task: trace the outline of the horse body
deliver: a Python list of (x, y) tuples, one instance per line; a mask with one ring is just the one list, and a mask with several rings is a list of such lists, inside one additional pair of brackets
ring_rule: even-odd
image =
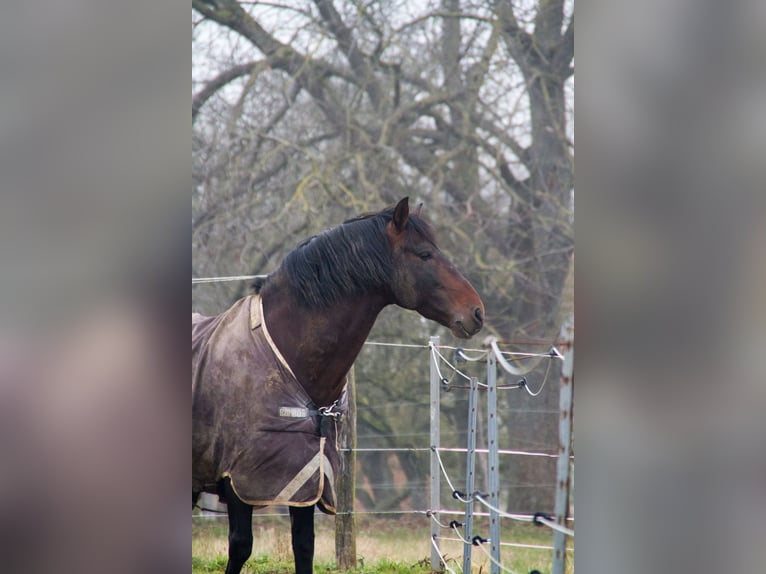
[[(318, 503), (328, 512), (335, 512), (334, 476), (339, 467), (335, 425), (318, 424), (318, 406), (308, 395), (272, 341), (261, 315), (262, 298), (256, 294), (241, 299), (216, 318), (193, 320), (193, 370), (192, 393), (193, 444), (192, 491), (217, 490), (220, 478), (228, 478), (239, 499), (253, 506), (280, 505), (311, 505)], [(347, 406), (340, 400), (333, 411), (342, 412)]]
[[(262, 300), (263, 320), (276, 351), (310, 400), (318, 408), (332, 406), (341, 398), (347, 374), (382, 309), (391, 303), (413, 310), (448, 327), (456, 337), (467, 338), (481, 330), (485, 309), (476, 291), (438, 249), (430, 228), (415, 214), (410, 217), (408, 199), (404, 198), (396, 207), (351, 220), (305, 242), (288, 255), (275, 273), (255, 286)], [(226, 574), (237, 574), (250, 554), (252, 545), (252, 505), (237, 495), (237, 480), (223, 474), (217, 477), (217, 490), (227, 503), (229, 519), (229, 559)], [(297, 574), (311, 574), (314, 548), (313, 505), (288, 503), (290, 508), (293, 549)], [(195, 459), (205, 449), (195, 446)]]

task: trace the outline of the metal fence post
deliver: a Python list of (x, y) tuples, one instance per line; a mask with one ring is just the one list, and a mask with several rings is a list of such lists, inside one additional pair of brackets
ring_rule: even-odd
[[(478, 414), (478, 380), (473, 376), (470, 380), (470, 389), (468, 411), (468, 430), (467, 447), (466, 470), (466, 496), (471, 498), (475, 490), (475, 460), (476, 438)], [(464, 543), (463, 556), (463, 573), (471, 573), (472, 543), (473, 501), (466, 505), (464, 521), (464, 537), (468, 542)]]
[[(436, 354), (432, 350), (430, 360), (430, 443), (431, 447), (430, 458), (430, 509), (438, 520), (439, 516), (437, 511), (441, 508), (440, 495), (440, 469), (436, 449), (440, 447), (440, 384)], [(431, 535), (432, 539), (430, 563), (432, 571), (438, 571), (442, 570), (441, 560), (438, 549), (439, 545), (439, 527), (435, 520), (431, 520)], [(429, 343), (433, 346), (438, 346), (440, 342), (439, 336), (432, 336)]]
[[(574, 363), (574, 324), (571, 318), (563, 325), (561, 333), (564, 361), (561, 373), (560, 395), (559, 440), (555, 505), (555, 521), (559, 524), (566, 526), (566, 520), (568, 516), (570, 484), (570, 451), (573, 405)], [(566, 559), (566, 535), (555, 530), (554, 535), (554, 548), (552, 570), (552, 574), (564, 574)]]
[[(494, 353), (490, 351), (487, 357), (487, 386), (488, 422), (488, 461), (489, 465), (488, 474), (489, 502), (495, 508), (499, 508), (499, 463), (498, 440), (497, 401), (497, 361)], [(500, 518), (496, 510), (490, 509), (490, 554), (496, 562), (492, 562), (490, 569), (491, 574), (499, 574), (500, 552)]]

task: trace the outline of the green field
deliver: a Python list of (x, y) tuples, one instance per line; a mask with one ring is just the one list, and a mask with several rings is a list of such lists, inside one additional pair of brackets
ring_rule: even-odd
[[(357, 550), (358, 568), (347, 572), (357, 574), (401, 574), (430, 572), (429, 518), (422, 516), (409, 516), (405, 518), (362, 517), (357, 523)], [(254, 543), (253, 554), (243, 569), (243, 574), (289, 574), (293, 572), (288, 517), (255, 516), (253, 521)], [(211, 519), (194, 517), (192, 525), (193, 574), (224, 573), (227, 549), (227, 523), (225, 517)], [(504, 567), (518, 574), (526, 574), (534, 568), (545, 574), (550, 572), (552, 551), (503, 546), (501, 560)], [(334, 518), (317, 513), (316, 518), (316, 551), (315, 570), (317, 574), (327, 572), (338, 573), (335, 564), (334, 533)], [(504, 542), (552, 546), (552, 535), (549, 529), (523, 523), (503, 523), (502, 538)], [(443, 540), (440, 545), (450, 567), (457, 572), (461, 571), (463, 546), (461, 542)], [(480, 548), (473, 548), (473, 573), (489, 573), (490, 560)], [(475, 527), (475, 533), (488, 537), (487, 525), (479, 521)], [(573, 552), (568, 552), (567, 573), (573, 573)], [(454, 530), (443, 530), (443, 537), (456, 538)]]

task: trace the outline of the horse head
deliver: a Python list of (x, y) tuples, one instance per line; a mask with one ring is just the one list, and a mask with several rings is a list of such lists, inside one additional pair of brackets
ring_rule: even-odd
[(437, 245), (431, 227), (420, 218), (420, 207), (411, 214), (409, 208), (409, 201), (407, 196), (396, 205), (386, 226), (386, 232), (392, 248), (394, 270), (391, 289), (395, 304), (416, 311), (424, 317), (435, 321), (449, 328), (456, 337), (467, 339), (479, 332), (483, 325), (484, 317), (484, 305), (474, 287), (454, 266)]

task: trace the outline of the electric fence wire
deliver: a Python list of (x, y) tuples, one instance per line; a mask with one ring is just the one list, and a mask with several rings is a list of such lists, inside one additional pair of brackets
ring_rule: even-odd
[(461, 348), (456, 348), (455, 351), (456, 355), (466, 361), (471, 362), (475, 362), (485, 360), (488, 350), (479, 351), (478, 350), (479, 354), (474, 356), (470, 356), (466, 354), (465, 349)]
[[(502, 564), (492, 556), (490, 552), (488, 552), (484, 546), (484, 543), (481, 542), (475, 545), (490, 559), (490, 561), (502, 570), (511, 574), (518, 574), (514, 571), (507, 567)], [(489, 542), (489, 540), (486, 541)]]
[(499, 515), (518, 521), (532, 522), (538, 524), (542, 524), (552, 529), (574, 538), (574, 531), (547, 518), (540, 513), (535, 514), (531, 518), (525, 515), (521, 515), (508, 513), (494, 506), (477, 493), (478, 494), (474, 494), (474, 499), (478, 501), (486, 507)]
[[(574, 536), (574, 531), (547, 518), (539, 513), (533, 516), (507, 513), (493, 506), (478, 493), (471, 493), (471, 498), (465, 499), (454, 487), (443, 463), (439, 451), (465, 452), (465, 449), (432, 448), (372, 449), (342, 449), (346, 451), (369, 452), (375, 451), (390, 452), (408, 451), (413, 452), (430, 450), (434, 451), (443, 474), (456, 499), (467, 504), (476, 500), (497, 514), (511, 519), (541, 524), (569, 536)], [(512, 352), (504, 352), (499, 349), (496, 338), (492, 337), (489, 341), (490, 346), (501, 366), (508, 372), (517, 376), (523, 376), (535, 369), (539, 361), (520, 369), (512, 364), (503, 355), (530, 358), (564, 359), (554, 345), (548, 354)], [(471, 377), (457, 368), (440, 353), (436, 345), (431, 344), (425, 345), (366, 341), (364, 345), (410, 348), (428, 348), (456, 374), (470, 381)], [(192, 284), (205, 284), (265, 278), (267, 275), (241, 275), (237, 276), (192, 278)], [(441, 349), (453, 349), (458, 357), (470, 362), (482, 361), (489, 351), (485, 350), (469, 349), (479, 355), (468, 356), (463, 348), (440, 345)], [(434, 511), (362, 511), (339, 513), (340, 514), (427, 514), (442, 527), (449, 527), (440, 523), (433, 515)], [(541, 393), (547, 381), (550, 368), (549, 362), (540, 388), (536, 392), (529, 390), (525, 378), (516, 385), (498, 386), (498, 389), (523, 387), (531, 396), (536, 397)], [(557, 454), (539, 453), (507, 450), (500, 453), (558, 458)], [(448, 564), (435, 541), (435, 536), (430, 539), (446, 569), (452, 574), (457, 574)], [(495, 560), (480, 543), (478, 545), (491, 561), (505, 572), (515, 573)], [(500, 545), (520, 547), (551, 549), (550, 547), (500, 542)], [(226, 513), (210, 514), (202, 514), (192, 515), (197, 518), (222, 518)], [(451, 524), (459, 539), (443, 538), (441, 539), (467, 542), (456, 529), (454, 520)], [(437, 373), (442, 381), (446, 380), (441, 373), (438, 360), (434, 357)], [(289, 516), (285, 513), (259, 514), (259, 516)], [(435, 512), (445, 514), (464, 514), (459, 512), (444, 510)], [(478, 382), (479, 386), (486, 388), (487, 384)], [(479, 512), (473, 515), (482, 516), (488, 514)], [(477, 452), (483, 452), (487, 449), (477, 449)]]
[(436, 518), (436, 514), (439, 514), (439, 510), (434, 512), (428, 511), (427, 515), (431, 518), (432, 521), (436, 523), (439, 527), (444, 528), (450, 528), (450, 525), (446, 525), (441, 522)]
[(483, 545), (490, 540), (475, 536), (472, 541), (466, 540), (454, 525), (453, 529), (458, 537), (459, 538), (445, 537), (437, 537), (441, 540), (460, 542), (480, 548), (492, 562), (498, 566), (501, 570), (513, 574), (517, 573), (505, 566), (493, 558), (489, 552), (487, 552)]
[[(444, 363), (452, 370), (453, 374), (457, 374), (470, 382), (471, 377), (459, 369), (448, 360), (444, 356), (439, 350), (439, 348), (451, 348), (446, 346), (437, 347), (436, 345), (430, 344), (437, 372), (437, 374), (443, 385), (449, 389), (453, 388), (470, 389), (470, 386), (451, 385), (451, 380), (443, 376), (439, 363), (439, 359)], [(543, 381), (540, 387), (537, 391), (532, 391), (528, 388), (526, 377), (524, 377), (517, 383), (506, 385), (497, 385), (497, 390), (504, 390), (524, 388), (531, 396), (536, 397), (541, 393), (547, 381), (551, 364), (549, 360), (546, 370)], [(546, 358), (550, 359), (556, 356), (549, 353), (545, 354), (524, 354), (531, 357)], [(477, 385), (482, 389), (487, 389), (488, 385), (477, 380)], [(539, 361), (523, 372), (527, 373), (536, 368)], [(455, 348), (457, 353), (463, 350), (459, 348)]]
[(436, 455), (439, 465), (446, 480), (452, 492), (452, 494), (455, 499), (467, 504), (473, 502), (473, 499), (471, 498), (466, 499), (462, 497), (460, 493), (454, 486), (447, 472), (437, 448), (433, 447), (433, 451)]
[(537, 355), (539, 360), (531, 362), (531, 363), (524, 367), (516, 367), (507, 360), (499, 348), (495, 337), (490, 337), (489, 342), (490, 346), (493, 351), (498, 362), (507, 372), (516, 376), (524, 376), (536, 368), (542, 358), (554, 359), (552, 358), (564, 359), (557, 350), (554, 354), (554, 346), (549, 354)]
[[(436, 366), (437, 373), (441, 381), (445, 381), (446, 379), (442, 374), (439, 366), (439, 362), (436, 357), (440, 358), (443, 362), (451, 368), (453, 372), (459, 375), (470, 382), (471, 377), (458, 369), (447, 360), (439, 351), (436, 345), (430, 343), (431, 350), (434, 355), (435, 353), (434, 362)], [(481, 385), (483, 383), (478, 383)]]
[[(431, 447), (392, 447), (374, 448), (342, 448), (338, 450), (341, 452), (360, 452), (364, 453), (379, 452), (425, 452), (433, 450)], [(559, 458), (559, 454), (502, 449), (498, 449), (498, 454), (551, 458)], [(442, 452), (452, 452), (465, 453), (469, 450), (464, 447), (439, 447), (435, 450)], [(486, 454), (490, 451), (485, 448), (476, 448), (473, 452)], [(574, 459), (574, 455), (570, 455), (570, 459)]]
[[(430, 538), (431, 543), (439, 557), (441, 562), (450, 574), (457, 574), (454, 569), (449, 566), (445, 558), (442, 554), (438, 544), (436, 542), (436, 537), (435, 535)], [(461, 571), (462, 573), (462, 568)]]
[(266, 278), (268, 275), (240, 275), (236, 276), (212, 277), (196, 278), (192, 278), (192, 285), (199, 284), (207, 284), (227, 282), (237, 281), (244, 280), (252, 280), (260, 278)]

